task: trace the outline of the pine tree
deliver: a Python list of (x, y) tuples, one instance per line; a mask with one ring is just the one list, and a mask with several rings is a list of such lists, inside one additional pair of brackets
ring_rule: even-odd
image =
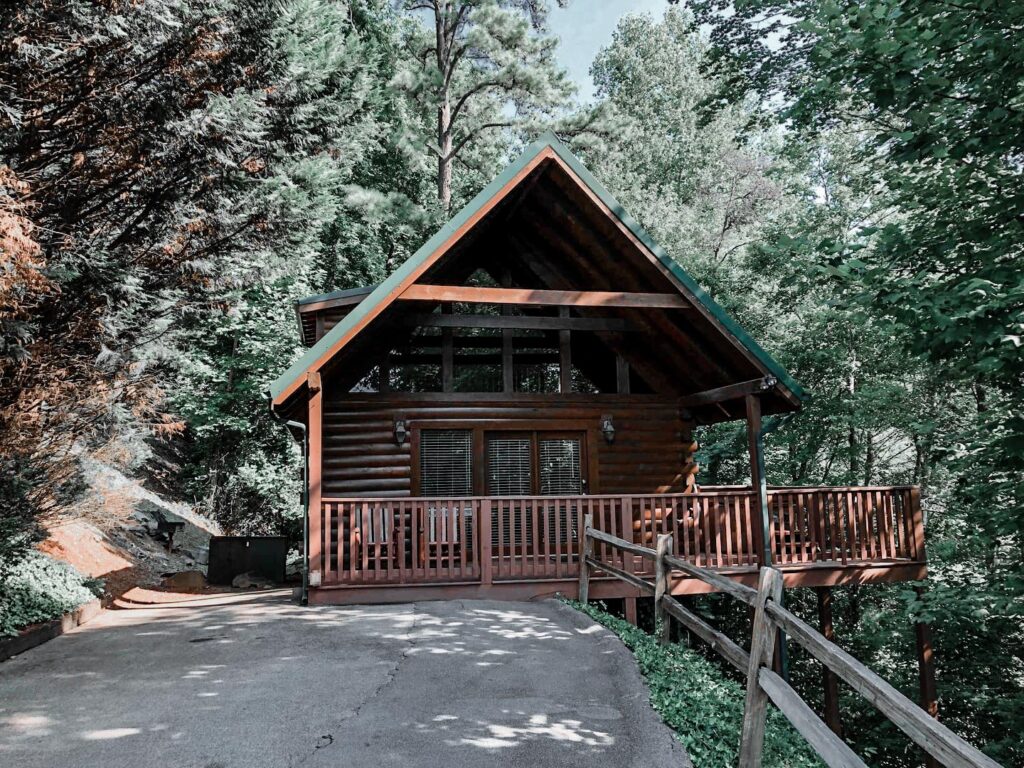
[(451, 208), (454, 165), (468, 155), (468, 150), (495, 131), (519, 128), (553, 118), (567, 103), (574, 89), (555, 59), (556, 39), (546, 34), (547, 0), (405, 0), (401, 5), (413, 18), (423, 21), (410, 27), (406, 42), (410, 60), (395, 82), (423, 108), (437, 116), (431, 140), (423, 142), (436, 160), (436, 196), (445, 213)]

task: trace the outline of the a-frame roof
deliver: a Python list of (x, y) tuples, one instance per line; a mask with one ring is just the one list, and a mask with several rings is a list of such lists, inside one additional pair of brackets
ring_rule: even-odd
[(776, 379), (778, 392), (792, 409), (805, 397), (803, 390), (781, 366), (750, 337), (687, 273), (677, 261), (667, 254), (553, 134), (547, 133), (540, 137), (485, 187), (388, 278), (378, 285), (347, 315), (288, 368), (270, 387), (271, 405), (276, 408), (284, 404), (304, 387), (308, 373), (321, 371), (352, 340), (469, 233), (499, 204), (522, 186), (543, 163), (556, 163), (571, 181), (635, 247), (649, 259), (710, 325), (763, 375)]

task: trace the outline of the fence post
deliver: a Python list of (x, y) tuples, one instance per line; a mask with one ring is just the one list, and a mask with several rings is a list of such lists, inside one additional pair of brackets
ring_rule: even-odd
[(784, 584), (781, 572), (773, 568), (761, 568), (757, 595), (754, 604), (755, 614), (753, 624), (739, 759), (739, 768), (757, 768), (761, 767), (768, 698), (759, 683), (760, 668), (771, 666), (777, 633), (765, 610), (765, 605), (768, 600), (780, 601)]
[(670, 593), (669, 577), (671, 568), (664, 558), (672, 553), (673, 540), (671, 534), (663, 534), (658, 536), (656, 552), (656, 564), (655, 605), (657, 618), (660, 623), (660, 631), (659, 642), (663, 645), (670, 644), (671, 619), (664, 606), (663, 598)]
[(579, 601), (584, 604), (588, 602), (590, 567), (587, 562), (587, 558), (592, 557), (593, 551), (593, 541), (589, 535), (592, 526), (593, 518), (592, 513), (587, 512), (584, 517), (583, 536), (583, 545), (579, 560)]

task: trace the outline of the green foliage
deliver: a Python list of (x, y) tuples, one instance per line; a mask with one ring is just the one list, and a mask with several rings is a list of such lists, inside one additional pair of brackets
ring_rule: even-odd
[[(973, 134), (975, 110), (1019, 101), (1018, 57), (1005, 34), (1021, 11), (1007, 5), (915, 3), (878, 15), (879, 4), (691, 2), (686, 6), (696, 17), (671, 9), (661, 23), (645, 16), (627, 17), (594, 65), (594, 77), (621, 124), (620, 135), (588, 149), (588, 161), (630, 210), (813, 395), (800, 413), (767, 439), (768, 483), (781, 485), (920, 484), (923, 488), (930, 565), (926, 606), (935, 640), (943, 721), (1005, 764), (1019, 764), (1024, 658), (1020, 440), (1021, 356), (1012, 343), (1021, 317), (1020, 286), (1019, 165), (1005, 149), (1024, 134), (1000, 121), (993, 141)], [(917, 685), (911, 621), (923, 605), (895, 586), (835, 590), (835, 611), (839, 641), (912, 696)], [(877, 765), (906, 766), (918, 761), (906, 739), (866, 703), (852, 697), (842, 703), (853, 748)], [(931, 49), (928, 67), (956, 71), (954, 90), (928, 95), (917, 69), (896, 98), (903, 106), (871, 101), (874, 88), (893, 72), (878, 55), (894, 35), (902, 46)], [(710, 485), (748, 482), (745, 426), (735, 422), (700, 429), (700, 483)], [(928, 130), (929, 140), (978, 147), (959, 159), (903, 151), (920, 136), (898, 136), (914, 107), (941, 120), (946, 134)], [(818, 670), (795, 654), (794, 682), (809, 701), (819, 696)], [(1012, 177), (1014, 191), (995, 202), (978, 188), (1003, 189)], [(813, 595), (793, 598), (814, 618)], [(942, 29), (917, 41), (913, 30)], [(766, 37), (785, 36), (782, 45), (763, 45)], [(1020, 111), (1008, 110), (999, 120), (1020, 120)], [(978, 174), (961, 186), (956, 173)], [(721, 622), (729, 617), (707, 600)], [(1005, 63), (998, 72), (982, 60)], [(965, 47), (964, 56), (941, 54)]]
[[(683, 645), (676, 644), (663, 648), (655, 638), (625, 621), (614, 617), (592, 604), (585, 605), (571, 600), (572, 606), (613, 631), (633, 653), (651, 692), (651, 702), (654, 708), (677, 734), (697, 768), (732, 768), (737, 762), (745, 695), (744, 687), (728, 675), (719, 667)], [(821, 765), (816, 756), (780, 713), (771, 709), (766, 727), (764, 765), (783, 767)]]
[(69, 565), (32, 550), (24, 556), (14, 573), (0, 584), (0, 637), (16, 635), (19, 630), (28, 625), (55, 619), (102, 594), (103, 581), (85, 578)]

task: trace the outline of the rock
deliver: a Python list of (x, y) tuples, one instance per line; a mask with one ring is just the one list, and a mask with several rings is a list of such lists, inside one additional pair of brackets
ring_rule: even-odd
[(247, 572), (237, 575), (232, 581), (232, 586), (236, 588), (246, 589), (253, 588), (263, 589), (272, 587), (274, 582), (253, 572)]
[(178, 590), (190, 590), (203, 589), (206, 585), (206, 580), (205, 576), (201, 571), (195, 570), (189, 570), (170, 574), (164, 578), (163, 582), (165, 586)]

